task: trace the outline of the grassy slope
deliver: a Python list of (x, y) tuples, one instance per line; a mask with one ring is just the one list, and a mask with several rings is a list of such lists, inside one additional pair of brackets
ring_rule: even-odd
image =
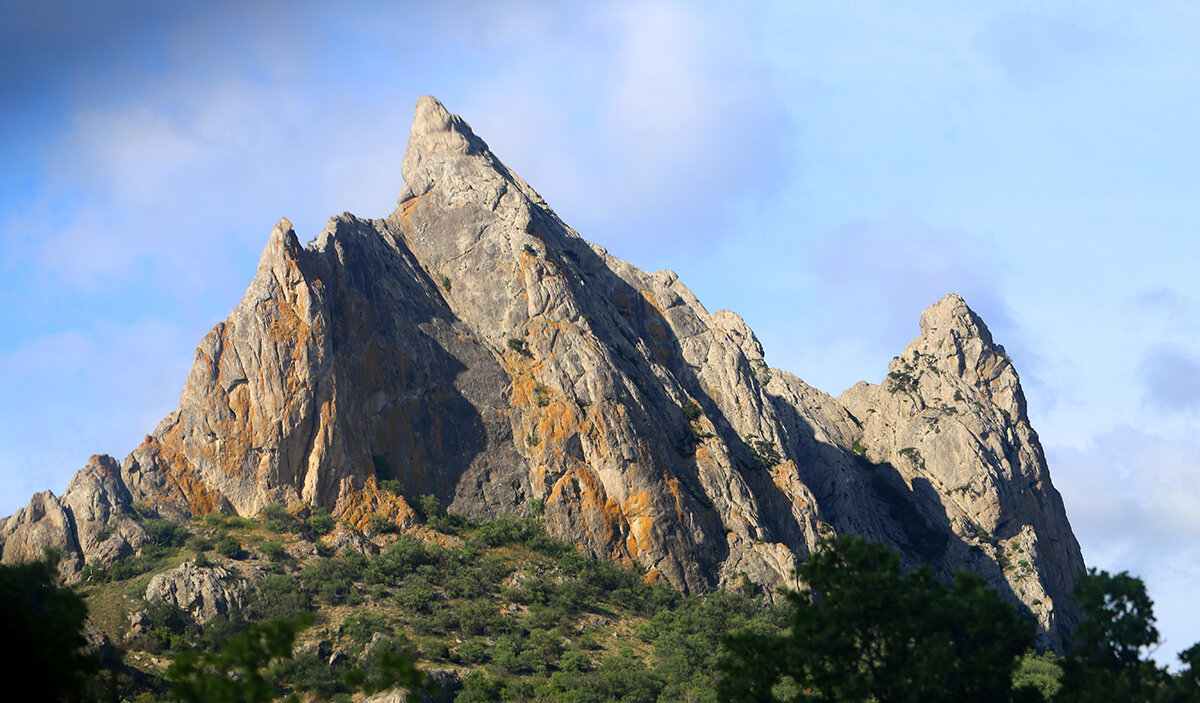
[[(351, 668), (375, 673), (383, 650), (412, 651), (422, 671), (450, 670), (467, 684), (456, 700), (638, 701), (673, 700), (713, 701), (721, 638), (728, 632), (750, 628), (775, 632), (783, 625), (783, 612), (754, 595), (724, 593), (684, 597), (665, 585), (648, 583), (642, 573), (604, 560), (587, 560), (571, 547), (547, 538), (535, 521), (499, 520), (475, 524), (433, 510), (429, 523), (399, 535), (383, 522), (364, 537), (340, 526), (322, 539), (316, 534), (329, 526), (303, 522), (276, 508), (257, 521), (213, 516), (187, 524), (131, 567), (89, 572), (84, 591), (95, 623), (127, 650), (126, 663), (146, 673), (145, 680), (127, 683), (125, 695), (154, 701), (163, 695), (161, 678), (174, 653), (190, 645), (216, 649), (248, 620), (295, 616), (310, 610), (315, 620), (298, 637), (293, 660), (275, 666), (280, 691), (320, 700), (346, 698), (341, 679)], [(146, 606), (141, 599), (150, 576), (195, 558), (235, 570), (268, 574), (242, 611), (199, 626), (162, 607), (151, 611), (150, 633), (129, 639), (130, 614)], [(334, 555), (327, 545), (355, 543), (365, 546), (367, 555), (348, 546)], [(238, 560), (225, 557), (234, 541), (245, 550)]]

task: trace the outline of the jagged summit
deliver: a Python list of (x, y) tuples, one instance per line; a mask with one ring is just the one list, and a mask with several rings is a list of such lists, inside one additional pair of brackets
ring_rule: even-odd
[(547, 530), (590, 554), (633, 563), (684, 590), (740, 585), (744, 575), (774, 594), (823, 533), (863, 533), (939, 570), (971, 568), (1036, 616), (1048, 644), (1058, 644), (1077, 616), (1068, 591), (1083, 562), (1028, 419), (1016, 372), (983, 324), (958, 296), (947, 296), (921, 315), (921, 336), (906, 347), (880, 385), (860, 383), (836, 399), (767, 364), (756, 336), (735, 312), (709, 312), (671, 271), (646, 273), (580, 238), (470, 130), (432, 97), (417, 102), (397, 210), (382, 221), (339, 215), (305, 248), (285, 219), (275, 227), (244, 299), (200, 342), (178, 406), (122, 463), (94, 457), (60, 499), (46, 491), (0, 525), (4, 561), (24, 559), (48, 544), (65, 550), (64, 573), (138, 549), (146, 535), (125, 513), (133, 502), (151, 503), (162, 515), (181, 517), (213, 510), (252, 515), (269, 503), (327, 508), (349, 528), (367, 531), (375, 514), (409, 527), (415, 498), (431, 493), (451, 510), (478, 516), (525, 513), (539, 504)]

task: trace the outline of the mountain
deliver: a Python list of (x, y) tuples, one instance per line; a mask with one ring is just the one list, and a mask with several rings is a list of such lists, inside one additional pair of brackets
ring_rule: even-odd
[(315, 240), (303, 247), (287, 219), (275, 226), (243, 301), (199, 343), (178, 407), (122, 461), (95, 455), (60, 496), (45, 491), (0, 525), (0, 548), (5, 564), (40, 556), (46, 546), (65, 552), (60, 568), (69, 581), (88, 563), (107, 564), (147, 543), (146, 530), (130, 515), (142, 504), (175, 520), (212, 512), (252, 516), (273, 503), (298, 511), (324, 506), (346, 527), (370, 533), (375, 514), (409, 528), (417, 498), (431, 493), (453, 512), (479, 517), (538, 512), (548, 532), (591, 555), (631, 563), (687, 592), (755, 582), (768, 592), (793, 583), (792, 571), (823, 534), (859, 533), (901, 551), (909, 563), (975, 571), (1034, 616), (1045, 644), (1058, 649), (1079, 618), (1069, 590), (1084, 564), (1028, 415), (1016, 369), (980, 319), (959, 296), (948, 295), (921, 314), (921, 335), (902, 351), (879, 386), (860, 382), (836, 399), (767, 364), (755, 334), (733, 311), (708, 312), (672, 271), (645, 273), (581, 238), (459, 118), (428, 96), (417, 102), (397, 210), (383, 220), (335, 216)]

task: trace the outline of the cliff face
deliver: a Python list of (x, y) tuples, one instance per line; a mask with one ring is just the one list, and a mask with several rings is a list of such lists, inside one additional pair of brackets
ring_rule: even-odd
[[(822, 534), (852, 532), (879, 540), (939, 570), (972, 569), (1035, 613), (1048, 644), (1057, 646), (1077, 617), (1068, 592), (1083, 562), (1029, 419), (1016, 373), (981, 321), (958, 296), (948, 296), (922, 314), (920, 336), (896, 359), (882, 385), (859, 384), (835, 399), (768, 365), (754, 333), (731, 311), (708, 312), (672, 272), (645, 273), (579, 237), (457, 117), (429, 97), (420, 99), (403, 168), (404, 187), (397, 210), (383, 221), (339, 215), (305, 248), (285, 220), (275, 227), (244, 300), (200, 342), (179, 405), (121, 464), (95, 456), (59, 498), (46, 491), (0, 525), (3, 562), (37, 557), (47, 545), (65, 551), (64, 575), (137, 549), (146, 535), (126, 514), (134, 502), (149, 502), (163, 515), (181, 518), (214, 510), (251, 515), (269, 503), (328, 507), (340, 519), (364, 529), (374, 513), (406, 526), (414, 517), (408, 501), (432, 492), (454, 511), (480, 516), (523, 512), (540, 500), (547, 529), (592, 555), (634, 562), (683, 589), (702, 590), (741, 582), (742, 573), (769, 590), (791, 583), (792, 570)], [(379, 487), (388, 478), (401, 482), (403, 496)]]

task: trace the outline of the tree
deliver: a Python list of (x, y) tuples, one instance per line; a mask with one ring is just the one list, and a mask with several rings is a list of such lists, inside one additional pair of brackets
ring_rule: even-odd
[(1187, 667), (1174, 677), (1149, 658), (1159, 642), (1152, 603), (1141, 580), (1124, 572), (1115, 575), (1092, 569), (1077, 579), (1074, 592), (1084, 618), (1074, 634), (1072, 648), (1063, 662), (1062, 686), (1054, 699), (1055, 703), (1113, 703), (1157, 701), (1163, 703), (1179, 703), (1200, 701), (1200, 645), (1195, 645), (1178, 656)]
[(87, 615), (87, 607), (82, 597), (73, 590), (59, 584), (57, 570), (59, 554), (48, 551), (45, 560), (15, 565), (0, 565), (0, 640), (9, 644), (6, 655), (2, 658), (4, 680), (24, 682), (44, 700), (76, 700), (80, 696), (88, 677), (98, 666), (96, 659), (85, 652), (84, 622)]
[(793, 609), (789, 634), (780, 635), (746, 634), (728, 638), (719, 698), (731, 701), (861, 701), (934, 703), (938, 701), (1010, 701), (1035, 694), (1014, 694), (1011, 677), (1019, 656), (1033, 643), (1033, 625), (1025, 620), (977, 575), (958, 571), (949, 584), (939, 581), (925, 566), (904, 574), (897, 553), (852, 535), (823, 540), (809, 560), (797, 571), (810, 590), (787, 594)]

